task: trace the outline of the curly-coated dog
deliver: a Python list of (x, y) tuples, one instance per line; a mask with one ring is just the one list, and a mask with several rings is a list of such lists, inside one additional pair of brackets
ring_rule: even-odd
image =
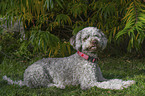
[[(87, 89), (96, 86), (100, 88), (109, 89), (121, 89), (126, 88), (136, 82), (132, 80), (124, 81), (123, 81), (119, 79), (115, 79), (107, 80), (103, 77), (100, 69), (98, 65), (97, 66), (98, 55), (97, 57), (97, 52), (102, 50), (106, 47), (107, 43), (107, 39), (101, 30), (100, 30), (95, 27), (87, 27), (78, 32), (75, 36), (73, 36), (70, 40), (71, 45), (78, 51), (74, 54), (68, 57), (60, 58), (46, 58), (38, 61), (28, 67), (25, 71), (24, 76), (24, 80), (22, 81), (13, 81), (9, 78), (6, 76), (3, 77), (3, 79), (8, 81), (10, 85), (11, 84), (17, 84), (21, 86), (25, 85), (32, 88), (41, 87), (46, 87), (57, 86), (55, 87), (60, 88), (64, 89), (66, 85), (80, 85), (82, 89)], [(103, 81), (104, 82), (99, 82), (99, 81)]]

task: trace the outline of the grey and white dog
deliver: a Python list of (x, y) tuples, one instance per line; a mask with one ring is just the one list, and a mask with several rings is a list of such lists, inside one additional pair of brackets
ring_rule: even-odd
[[(97, 61), (98, 55), (97, 57), (97, 52), (102, 50), (106, 47), (107, 43), (107, 39), (104, 34), (100, 30), (95, 27), (87, 27), (78, 32), (78, 33), (69, 40), (71, 44), (78, 52), (68, 57), (60, 58), (46, 58), (38, 61), (28, 67), (25, 71), (24, 76), (24, 80), (16, 81), (11, 80), (11, 79), (6, 76), (3, 77), (3, 79), (8, 81), (9, 84), (17, 84), (21, 86), (25, 85), (32, 88), (41, 87), (48, 87), (55, 86), (55, 87), (64, 89), (66, 85), (80, 85), (82, 89), (88, 89), (94, 86), (96, 86), (100, 88), (109, 89), (121, 89), (126, 88), (136, 82), (132, 80), (124, 81), (123, 81), (119, 79), (115, 79), (107, 80), (103, 77), (100, 69), (98, 65), (97, 66)], [(99, 82), (99, 81), (103, 81), (104, 82)]]

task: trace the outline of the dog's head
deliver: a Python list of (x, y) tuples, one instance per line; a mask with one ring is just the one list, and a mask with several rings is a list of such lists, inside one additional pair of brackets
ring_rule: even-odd
[(107, 39), (103, 32), (95, 27), (88, 27), (86, 28), (85, 28), (80, 31), (74, 36), (70, 39), (70, 43), (74, 48), (75, 49), (78, 51), (85, 52), (83, 51), (90, 52), (95, 52), (103, 50), (105, 48), (107, 44)]

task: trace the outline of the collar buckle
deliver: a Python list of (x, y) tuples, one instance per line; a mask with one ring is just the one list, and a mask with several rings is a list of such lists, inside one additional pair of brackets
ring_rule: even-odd
[(97, 62), (98, 59), (96, 58), (92, 58), (94, 57), (89, 56), (88, 61), (92, 62), (93, 63)]

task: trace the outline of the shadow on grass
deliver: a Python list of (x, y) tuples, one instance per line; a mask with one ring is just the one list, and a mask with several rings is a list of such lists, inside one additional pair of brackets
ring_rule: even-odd
[(4, 89), (2, 88), (8, 85), (7, 81), (2, 80), (1, 82), (0, 80), (0, 88)]

